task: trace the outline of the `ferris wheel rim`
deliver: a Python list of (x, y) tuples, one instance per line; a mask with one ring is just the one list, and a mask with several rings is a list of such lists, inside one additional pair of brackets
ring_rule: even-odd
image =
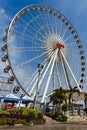
[[(60, 12), (50, 7), (44, 5), (40, 5), (40, 4), (34, 4), (34, 5), (27, 6), (20, 10), (14, 17), (11, 21), (10, 25), (9, 25), (6, 35), (7, 35), (8, 38), (9, 33), (12, 26), (13, 26), (13, 23), (17, 22), (15, 20), (16, 20), (16, 18), (19, 16), (19, 17), (24, 14), (25, 12), (22, 11), (26, 10), (26, 9), (31, 7), (32, 8), (32, 7), (44, 7), (46, 10), (48, 8), (49, 10), (53, 10), (54, 13), (59, 13), (57, 14), (58, 16), (61, 15), (62, 18), (65, 18), (66, 23), (68, 23), (69, 25), (68, 27), (70, 27), (73, 28), (72, 31), (75, 31), (74, 33), (76, 34), (74, 36), (77, 36), (78, 37), (77, 40), (79, 40), (77, 42), (80, 41), (80, 43), (79, 46), (82, 46), (81, 41), (80, 41), (79, 37), (76, 31), (70, 22), (69, 21), (64, 15), (60, 13)], [(14, 76), (17, 82), (25, 93), (29, 96), (31, 96), (26, 92), (26, 90), (22, 87), (22, 85), (19, 83), (18, 79), (16, 78), (16, 75), (14, 74), (13, 68), (11, 67), (11, 71), (12, 71), (13, 76)], [(7, 49), (7, 53), (6, 54), (8, 55), (8, 61), (10, 66), (11, 66), (10, 59), (9, 59), (9, 53), (8, 53), (8, 49)], [(19, 15), (21, 12), (23, 12), (23, 14)], [(83, 51), (82, 49), (80, 50), (79, 55), (81, 51)], [(80, 62), (83, 63), (83, 61)], [(83, 67), (81, 69), (86, 67)], [(78, 48), (78, 50), (80, 49)], [(83, 54), (82, 56), (84, 56)], [(58, 15), (58, 14), (60, 14)], [(8, 44), (8, 42), (7, 43)], [(28, 10), (29, 11), (29, 10)], [(54, 14), (53, 14), (54, 15)], [(55, 15), (56, 15), (56, 14)], [(84, 60), (85, 61), (85, 60)], [(85, 62), (84, 62), (85, 63)], [(83, 72), (82, 73), (83, 73)]]

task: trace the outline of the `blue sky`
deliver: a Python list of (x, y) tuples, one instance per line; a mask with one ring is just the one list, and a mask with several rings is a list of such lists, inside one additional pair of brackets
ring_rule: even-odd
[[(83, 44), (84, 48), (86, 48), (86, 45), (85, 45), (87, 41), (86, 38), (87, 34), (87, 30), (86, 26), (87, 22), (87, 16), (86, 18), (87, 12), (87, 0), (81, 0), (83, 1), (77, 0), (20, 0), (22, 1), (17, 0), (13, 1), (15, 0), (4, 0), (0, 1), (0, 10), (2, 9), (4, 12), (4, 16), (2, 15), (0, 19), (2, 25), (3, 22), (4, 26), (8, 25), (9, 22), (20, 9), (30, 4), (40, 3), (48, 5), (56, 9), (65, 15), (70, 21), (73, 25), (77, 31)], [(9, 18), (4, 17), (6, 16)], [(1, 15), (1, 10), (0, 13)], [(3, 29), (4, 31), (4, 28)]]
[[(1, 29), (0, 38), (1, 38), (0, 41), (1, 42), (0, 46), (2, 46), (2, 40), (3, 34), (10, 21), (19, 10), (28, 5), (33, 4), (39, 3), (40, 4), (45, 4), (54, 8), (61, 12), (61, 13), (65, 15), (75, 28), (77, 31), (82, 42), (85, 53), (86, 56), (87, 54), (87, 0), (0, 0), (0, 31)], [(86, 87), (87, 81), (87, 77), (86, 79), (85, 86), (85, 90), (87, 90)], [(3, 55), (1, 52), (0, 56)], [(87, 60), (87, 55), (86, 57), (86, 62)]]

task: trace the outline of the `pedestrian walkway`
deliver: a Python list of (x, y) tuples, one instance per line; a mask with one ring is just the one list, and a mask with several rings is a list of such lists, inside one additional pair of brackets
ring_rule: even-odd
[(78, 121), (87, 121), (87, 116), (69, 116), (67, 121), (69, 122)]

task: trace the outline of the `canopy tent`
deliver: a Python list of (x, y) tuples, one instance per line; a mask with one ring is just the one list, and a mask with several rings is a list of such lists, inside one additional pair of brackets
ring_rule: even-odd
[(21, 98), (18, 97), (12, 94), (9, 94), (5, 96), (0, 96), (0, 99), (3, 99), (5, 101), (12, 101), (16, 102), (20, 101), (25, 102), (33, 102), (35, 101), (31, 98), (27, 96), (25, 96)]
[(5, 101), (19, 101), (20, 99), (20, 98), (12, 94), (9, 94), (5, 96), (0, 96), (0, 99), (3, 99)]
[(34, 102), (34, 101), (35, 100), (30, 97), (26, 95), (24, 97), (20, 98), (22, 101), (27, 102), (27, 101)]

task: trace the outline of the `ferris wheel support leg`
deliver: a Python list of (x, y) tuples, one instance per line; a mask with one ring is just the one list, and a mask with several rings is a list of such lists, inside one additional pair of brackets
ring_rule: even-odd
[(42, 77), (39, 83), (38, 88), (39, 89), (44, 79), (45, 75), (46, 75), (51, 63), (53, 59), (53, 57), (52, 57), (45, 71), (43, 69), (44, 72)]
[(65, 68), (64, 62), (62, 56), (61, 57), (61, 61), (63, 70), (66, 83), (66, 84), (69, 89), (69, 83), (67, 78), (67, 74)]
[(53, 68), (52, 77), (52, 88), (53, 92), (55, 89), (54, 85), (55, 87), (54, 83), (55, 85), (55, 81), (54, 78), (55, 80), (54, 74), (54, 70)]
[[(52, 62), (53, 58), (50, 61), (46, 69), (46, 70), (45, 70), (45, 67), (46, 67), (46, 63), (45, 62), (42, 63), (44, 64), (44, 67), (41, 73), (43, 73), (43, 76), (41, 77), (41, 80), (39, 81), (39, 83), (38, 83), (38, 89), (40, 89), (41, 85), (44, 79), (45, 76), (50, 66), (51, 61)], [(35, 96), (35, 90), (33, 89), (34, 91), (32, 91), (34, 93), (34, 96)], [(49, 55), (52, 56), (52, 54)], [(47, 58), (47, 61), (49, 58)], [(45, 71), (44, 70), (45, 70)], [(44, 73), (43, 72), (44, 72)], [(30, 93), (31, 93), (31, 92)]]
[(59, 74), (58, 69), (58, 63), (56, 61), (56, 72), (58, 80), (59, 86), (60, 88), (62, 86)]
[(71, 74), (73, 79), (77, 86), (80, 92), (82, 92), (81, 88), (80, 88), (78, 83), (70, 67), (62, 51), (61, 52), (61, 53), (67, 66)]
[(58, 49), (57, 50), (54, 55), (53, 57), (53, 59), (54, 57), (53, 62), (50, 72), (46, 86), (42, 99), (41, 103), (44, 103), (46, 95), (50, 81), (51, 76), (53, 71), (54, 66), (57, 55)]

